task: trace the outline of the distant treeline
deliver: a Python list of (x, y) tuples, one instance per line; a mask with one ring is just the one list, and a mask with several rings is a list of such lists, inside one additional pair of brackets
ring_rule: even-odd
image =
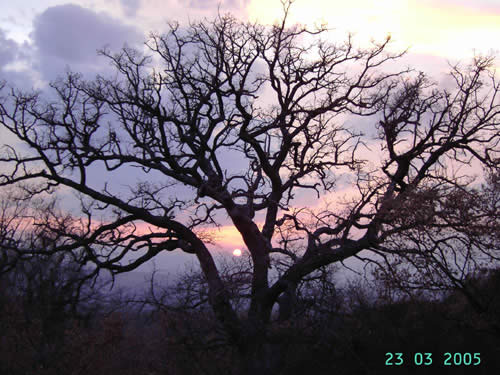
[[(360, 282), (340, 290), (332, 288), (309, 288), (299, 300), (292, 319), (281, 321), (276, 317), (269, 334), (270, 350), (284, 352), (286, 360), (280, 366), (282, 374), (421, 374), (433, 367), (446, 374), (491, 374), (500, 369), (500, 269), (471, 280), (485, 309), (479, 313), (459, 291), (450, 292), (445, 298), (438, 301), (410, 294), (405, 297), (392, 298), (396, 293), (386, 290), (378, 283), (375, 300), (373, 285), (371, 291)], [(12, 375), (50, 375), (63, 374), (122, 375), (239, 374), (238, 356), (225, 338), (224, 333), (206, 304), (167, 306), (156, 300), (147, 298), (151, 308), (140, 310), (137, 303), (129, 305), (124, 297), (111, 299), (109, 294), (100, 294), (95, 289), (91, 298), (76, 304), (65, 297), (70, 296), (61, 283), (40, 278), (28, 284), (6, 274), (0, 284), (0, 373)]]

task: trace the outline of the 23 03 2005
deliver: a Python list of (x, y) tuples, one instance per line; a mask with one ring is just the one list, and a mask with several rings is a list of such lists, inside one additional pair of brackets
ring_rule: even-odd
[[(481, 364), (481, 358), (480, 353), (475, 353), (445, 352), (440, 357), (439, 363), (445, 366), (477, 366)], [(425, 352), (418, 352), (409, 355), (409, 361), (415, 365), (420, 366), (429, 366), (436, 363), (433, 360), (433, 353)], [(405, 354), (401, 352), (388, 352), (384, 354), (386, 358), (385, 363), (386, 366), (400, 366), (408, 363), (408, 359), (405, 363)]]

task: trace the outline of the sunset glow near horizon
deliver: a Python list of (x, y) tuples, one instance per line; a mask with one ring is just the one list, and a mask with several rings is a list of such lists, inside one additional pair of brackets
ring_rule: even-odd
[[(27, 0), (22, 2), (9, 2), (3, 5), (0, 27), (0, 79), (29, 88), (39, 86), (56, 78), (55, 74), (62, 74), (67, 65), (73, 70), (94, 74), (98, 72), (100, 66), (95, 64), (95, 51), (108, 42), (115, 49), (132, 38), (140, 47), (139, 40), (151, 31), (165, 30), (165, 21), (179, 20), (183, 25), (189, 20), (206, 18), (210, 19), (217, 15), (219, 3), (221, 13), (231, 12), (240, 19), (272, 24), (282, 17), (283, 11), (280, 0), (233, 0), (229, 1), (177, 0), (154, 0), (148, 1), (128, 0)], [(409, 50), (408, 61), (429, 66), (437, 62), (446, 68), (446, 61), (468, 61), (476, 54), (500, 53), (500, 0), (365, 0), (338, 1), (326, 0), (295, 0), (290, 10), (288, 24), (299, 23), (310, 26), (323, 23), (335, 30), (331, 35), (345, 40), (347, 32), (354, 33), (355, 41), (362, 46), (370, 44), (370, 40), (382, 41), (390, 34), (393, 51)], [(219, 229), (214, 229), (219, 247), (238, 256), (235, 251), (244, 248), (244, 244), (237, 230), (226, 221)], [(72, 24), (72, 30), (62, 30), (63, 25)], [(310, 207), (320, 204), (317, 200), (310, 203)]]

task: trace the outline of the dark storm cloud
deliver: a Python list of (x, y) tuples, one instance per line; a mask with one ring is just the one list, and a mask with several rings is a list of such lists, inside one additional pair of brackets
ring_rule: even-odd
[(34, 68), (39, 70), (44, 79), (51, 80), (62, 74), (69, 68), (83, 73), (99, 70), (99, 63), (105, 69), (108, 65), (101, 59), (97, 59), (97, 50), (107, 46), (113, 50), (119, 50), (125, 43), (131, 46), (137, 45), (143, 41), (143, 35), (132, 27), (126, 25), (104, 13), (97, 13), (79, 6), (69, 4), (49, 8), (35, 18), (32, 37), (38, 56), (38, 65)]

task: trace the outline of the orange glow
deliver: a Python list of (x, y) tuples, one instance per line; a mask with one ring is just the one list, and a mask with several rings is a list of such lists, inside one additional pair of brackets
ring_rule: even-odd
[(235, 227), (231, 225), (226, 225), (228, 226), (223, 226), (218, 229), (213, 229), (214, 236), (216, 237), (216, 241), (215, 241), (217, 245), (226, 248), (239, 248), (244, 246), (244, 243), (242, 239), (241, 235)]
[[(235, 249), (239, 250), (245, 247), (245, 245), (241, 235), (235, 227), (231, 225), (228, 225), (217, 228), (210, 228), (197, 231), (197, 235), (203, 240), (206, 240), (215, 245), (215, 250), (222, 250), (226, 252), (230, 251), (235, 255), (233, 250)], [(137, 222), (133, 228), (131, 226), (130, 230), (135, 232), (136, 235), (142, 235), (153, 232), (162, 231), (162, 229), (143, 222)], [(93, 226), (98, 227), (101, 223), (96, 222)]]

